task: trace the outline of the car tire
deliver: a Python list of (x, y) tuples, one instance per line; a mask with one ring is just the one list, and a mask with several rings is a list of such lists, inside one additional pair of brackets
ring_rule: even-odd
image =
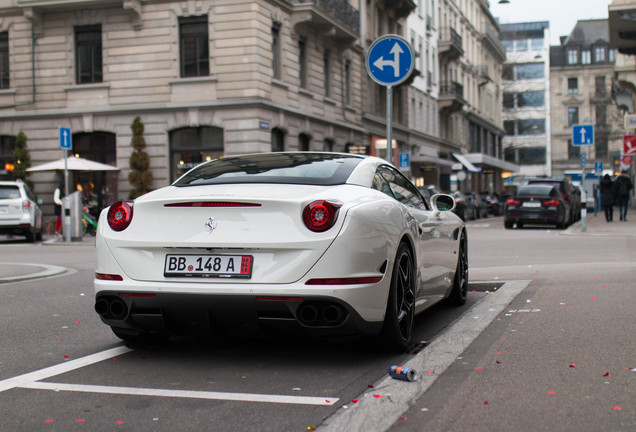
[(504, 224), (505, 229), (512, 229), (514, 224), (512, 223), (514, 222), (505, 221)]
[(451, 292), (447, 300), (450, 305), (455, 306), (461, 306), (466, 303), (468, 290), (468, 252), (466, 236), (462, 233), (459, 243), (458, 260), (452, 287)]
[(387, 302), (387, 308), (383, 328), (380, 337), (382, 346), (392, 352), (404, 352), (410, 344), (415, 312), (415, 278), (413, 258), (410, 248), (404, 243), (400, 243), (393, 267), (389, 294)]
[(34, 225), (33, 227), (28, 230), (25, 234), (26, 241), (30, 243), (32, 243), (36, 241), (36, 230)]

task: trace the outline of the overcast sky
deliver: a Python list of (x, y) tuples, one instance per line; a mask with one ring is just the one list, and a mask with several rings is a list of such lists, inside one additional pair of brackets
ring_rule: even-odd
[(569, 34), (578, 20), (593, 19), (608, 19), (608, 7), (612, 0), (512, 0), (507, 4), (499, 4), (499, 0), (490, 0), (490, 10), (494, 17), (499, 19), (499, 23), (512, 23), (542, 21), (550, 21), (550, 45), (559, 45), (559, 36)]

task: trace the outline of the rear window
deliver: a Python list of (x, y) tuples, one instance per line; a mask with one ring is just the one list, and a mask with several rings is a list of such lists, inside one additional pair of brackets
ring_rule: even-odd
[(352, 171), (362, 160), (361, 156), (352, 155), (317, 153), (264, 153), (258, 154), (229, 157), (208, 162), (193, 168), (172, 184), (177, 187), (216, 184), (257, 183), (297, 184), (318, 185), (334, 185), (346, 183)]
[(0, 185), (0, 199), (11, 199), (20, 198), (21, 196), (19, 188), (17, 186), (5, 185)]
[(554, 187), (546, 185), (544, 186), (536, 185), (531, 186), (526, 186), (519, 188), (516, 195), (519, 196), (546, 196), (550, 195), (551, 191)]

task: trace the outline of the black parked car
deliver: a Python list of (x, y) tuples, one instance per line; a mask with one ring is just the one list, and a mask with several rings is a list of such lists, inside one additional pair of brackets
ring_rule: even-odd
[(466, 196), (460, 191), (451, 192), (451, 196), (455, 197), (456, 206), (453, 212), (464, 221), (469, 218), (474, 221), (475, 217), (475, 213), (474, 206), (469, 207)]
[(479, 195), (473, 192), (465, 193), (467, 199), (468, 205), (475, 207), (475, 218), (477, 219), (484, 218), (488, 218), (488, 207), (486, 203), (479, 196)]
[(529, 179), (527, 185), (543, 184), (555, 187), (562, 195), (565, 202), (565, 206), (569, 208), (568, 215), (569, 213), (569, 219), (567, 220), (567, 224), (573, 223), (579, 220), (581, 208), (581, 195), (579, 191), (569, 180), (565, 179), (537, 178)]
[(561, 230), (566, 227), (570, 218), (570, 207), (558, 189), (550, 185), (544, 184), (530, 184), (519, 188), (513, 198), (508, 199), (505, 205), (504, 216), (504, 225), (506, 229), (511, 229), (515, 223), (519, 229), (528, 224), (532, 225), (539, 224), (543, 224), (554, 225)]
[(500, 202), (498, 196), (495, 194), (491, 194), (487, 192), (483, 192), (478, 194), (480, 200), (486, 205), (489, 214), (491, 214), (495, 216), (499, 216), (503, 214), (503, 203)]

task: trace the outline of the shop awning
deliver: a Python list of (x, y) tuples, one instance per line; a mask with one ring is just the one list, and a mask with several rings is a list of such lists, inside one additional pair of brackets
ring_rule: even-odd
[(449, 160), (433, 156), (423, 155), (415, 156), (411, 157), (411, 163), (432, 163), (438, 165), (452, 167), (454, 164), (454, 162)]
[(453, 153), (453, 156), (466, 168), (468, 172), (472, 172), (474, 173), (483, 171), (481, 170), (483, 169), (474, 166), (464, 155), (456, 154), (458, 153)]
[(493, 168), (496, 168), (512, 172), (518, 172), (520, 169), (518, 165), (487, 155), (480, 153), (472, 153), (468, 154), (460, 155), (472, 164), (477, 164)]

